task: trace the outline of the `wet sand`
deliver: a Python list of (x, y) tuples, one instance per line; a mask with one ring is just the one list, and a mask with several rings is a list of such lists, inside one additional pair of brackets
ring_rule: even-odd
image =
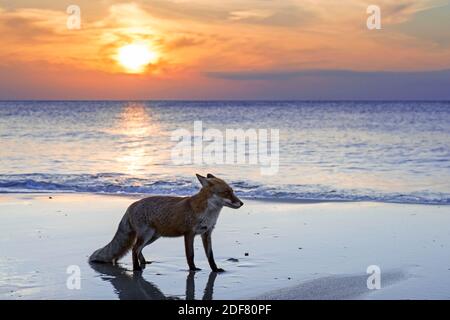
[[(125, 210), (135, 197), (83, 194), (5, 194), (0, 196), (0, 299), (254, 299), (450, 299), (450, 206), (412, 205), (356, 202), (292, 203), (246, 200), (243, 208), (236, 210), (224, 208), (213, 235), (213, 246), (217, 264), (227, 271), (222, 274), (210, 273), (200, 239), (196, 239), (196, 264), (203, 270), (194, 274), (187, 271), (182, 238), (160, 239), (143, 250), (146, 258), (153, 261), (142, 273), (132, 273), (130, 254), (123, 258), (120, 266), (90, 265), (87, 261), (88, 256), (111, 239)], [(367, 266), (378, 265), (381, 271), (381, 290), (367, 289)], [(80, 270), (80, 289), (70, 288), (73, 279), (67, 271), (71, 265)]]

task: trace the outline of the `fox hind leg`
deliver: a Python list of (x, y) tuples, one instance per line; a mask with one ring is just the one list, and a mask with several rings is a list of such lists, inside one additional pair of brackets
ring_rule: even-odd
[(133, 270), (137, 271), (141, 271), (143, 266), (145, 268), (145, 264), (141, 265), (141, 260), (145, 260), (142, 254), (142, 250), (149, 241), (151, 240), (155, 233), (155, 230), (151, 228), (146, 228), (143, 230), (139, 230), (137, 234), (137, 238), (136, 242), (133, 247), (132, 251), (133, 269)]
[[(141, 252), (138, 258), (141, 265), (151, 264), (153, 262), (151, 261), (146, 261), (145, 257), (143, 256), (142, 251)], [(144, 245), (144, 247), (149, 245), (155, 241), (161, 236), (154, 234), (152, 238)]]

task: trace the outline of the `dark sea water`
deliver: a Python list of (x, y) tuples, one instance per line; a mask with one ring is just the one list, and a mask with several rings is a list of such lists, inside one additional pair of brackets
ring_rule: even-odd
[[(61, 192), (189, 194), (199, 189), (194, 174), (211, 172), (231, 183), (241, 197), (266, 199), (363, 200), (408, 203), (450, 204), (450, 102), (227, 102), (149, 101), (143, 102), (77, 101), (41, 102), (0, 102), (0, 192)], [(176, 142), (170, 140), (175, 129), (193, 130), (193, 121), (202, 121), (204, 129), (215, 128), (225, 132), (226, 128), (259, 129), (280, 129), (279, 172), (271, 176), (262, 175), (258, 165), (196, 164), (176, 165), (170, 156)]]

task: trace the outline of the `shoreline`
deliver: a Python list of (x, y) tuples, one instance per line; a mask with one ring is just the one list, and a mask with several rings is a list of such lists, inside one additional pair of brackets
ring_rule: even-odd
[[(140, 196), (68, 193), (26, 194), (0, 194), (0, 241), (2, 248), (0, 259), (0, 299), (163, 299), (167, 298), (244, 299), (443, 299), (450, 298), (450, 260), (446, 251), (450, 244), (450, 235), (446, 227), (450, 222), (450, 206), (444, 206), (366, 202), (275, 202), (248, 200), (240, 210), (223, 209), (213, 235), (213, 247), (218, 265), (227, 271), (223, 274), (211, 274), (198, 237), (195, 244), (196, 263), (203, 270), (194, 274), (188, 272), (185, 260), (183, 242), (180, 238), (164, 238), (145, 248), (144, 256), (155, 262), (147, 266), (141, 276), (131, 272), (131, 256), (125, 256), (118, 267), (88, 264), (87, 258), (92, 252), (110, 241), (127, 206)], [(368, 290), (366, 268), (371, 265), (380, 265), (382, 290)], [(79, 266), (81, 273), (81, 290), (69, 290), (66, 286), (68, 266)]]
[[(385, 201), (377, 200), (340, 200), (310, 199), (304, 198), (306, 199), (264, 198), (260, 198), (240, 196), (241, 199), (248, 201), (291, 204), (310, 204), (333, 203), (374, 203), (394, 205), (407, 205), (430, 206), (450, 206), (450, 203), (423, 203)], [(122, 197), (126, 198), (139, 199), (152, 196), (174, 196), (185, 197), (191, 195), (165, 194), (123, 193), (110, 193), (78, 192), (71, 192), (67, 191), (53, 192), (44, 191), (42, 192), (0, 192), (0, 196), (9, 196), (7, 195), (18, 196), (25, 195), (29, 197), (34, 195), (39, 196), (73, 195), (98, 196)]]

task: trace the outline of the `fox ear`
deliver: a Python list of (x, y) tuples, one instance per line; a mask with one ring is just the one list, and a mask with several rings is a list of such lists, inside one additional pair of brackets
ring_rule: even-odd
[(208, 186), (208, 183), (207, 178), (198, 174), (196, 174), (197, 177), (202, 186), (204, 187)]
[(209, 173), (207, 174), (207, 178), (217, 178), (215, 176)]

